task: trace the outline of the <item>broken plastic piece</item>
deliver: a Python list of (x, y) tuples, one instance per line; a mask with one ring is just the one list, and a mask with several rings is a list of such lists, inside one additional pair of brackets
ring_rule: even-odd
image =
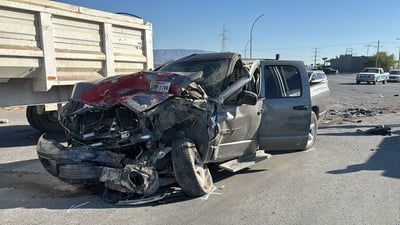
[(129, 200), (122, 200), (117, 202), (116, 205), (119, 206), (127, 206), (138, 205), (145, 204), (162, 200), (163, 199), (167, 196), (167, 192), (159, 195), (156, 195), (148, 197), (144, 197), (139, 199)]

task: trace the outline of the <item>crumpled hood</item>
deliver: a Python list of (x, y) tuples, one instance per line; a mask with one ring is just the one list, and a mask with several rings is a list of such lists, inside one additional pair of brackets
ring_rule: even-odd
[(173, 72), (139, 72), (134, 74), (124, 75), (119, 75), (106, 78), (92, 82), (82, 82), (75, 85), (72, 97), (73, 99), (89, 105), (105, 108), (109, 108), (117, 104), (121, 104), (136, 112), (142, 112), (154, 107), (164, 101), (173, 96), (178, 96), (194, 81), (202, 77), (202, 72), (181, 73)]

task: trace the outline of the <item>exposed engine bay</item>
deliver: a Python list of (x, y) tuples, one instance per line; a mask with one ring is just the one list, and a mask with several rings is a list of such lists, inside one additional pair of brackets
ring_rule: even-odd
[(102, 181), (106, 188), (120, 192), (149, 196), (155, 193), (163, 183), (174, 178), (174, 171), (172, 167), (171, 153), (174, 140), (181, 138), (188, 138), (196, 144), (198, 152), (202, 155), (208, 148), (209, 139), (215, 136), (215, 125), (212, 119), (214, 105), (206, 100), (207, 96), (203, 89), (192, 80), (201, 78), (202, 72), (186, 74), (172, 73), (141, 72), (134, 74), (107, 78), (93, 84), (87, 83), (82, 83), (75, 86), (73, 97), (69, 103), (64, 106), (60, 116), (60, 122), (65, 129), (67, 144), (63, 145), (54, 141), (47, 139), (45, 134), (40, 138), (37, 149), (40, 160), (46, 169), (61, 180), (73, 184), (94, 184)]

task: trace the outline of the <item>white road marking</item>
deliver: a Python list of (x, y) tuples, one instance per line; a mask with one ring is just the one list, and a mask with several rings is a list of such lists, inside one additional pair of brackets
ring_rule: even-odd
[(204, 200), (208, 200), (209, 196), (212, 194), (217, 195), (221, 195), (221, 193), (218, 193), (214, 191), (218, 189), (214, 186), (213, 186), (212, 190), (208, 193), (205, 195), (201, 197), (199, 197), (199, 199)]
[(69, 213), (76, 209), (77, 209), (89, 203), (90, 203), (90, 201), (86, 201), (88, 202), (85, 202), (81, 204), (74, 206), (76, 205), (72, 205), (67, 211), (67, 213)]

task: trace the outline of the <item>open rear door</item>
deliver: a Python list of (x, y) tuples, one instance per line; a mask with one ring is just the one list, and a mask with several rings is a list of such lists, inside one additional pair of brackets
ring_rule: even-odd
[(265, 60), (260, 63), (261, 75), (261, 86), (260, 95), (265, 98), (262, 106), (263, 110), (261, 125), (259, 133), (259, 143), (261, 149), (272, 150), (284, 150), (305, 149), (307, 143), (311, 117), (311, 104), (310, 91), (305, 67), (303, 62), (269, 60)]

